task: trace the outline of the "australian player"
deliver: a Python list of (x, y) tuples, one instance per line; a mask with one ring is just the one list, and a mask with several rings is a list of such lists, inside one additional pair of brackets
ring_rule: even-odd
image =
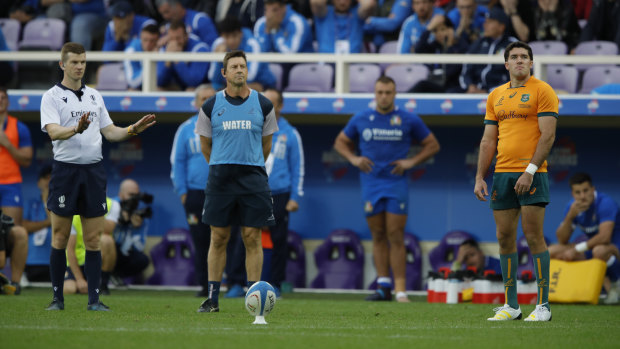
[(500, 258), (506, 301), (504, 306), (495, 309), (496, 314), (487, 320), (498, 321), (522, 319), (522, 314), (517, 299), (516, 279), (517, 275), (517, 253), (516, 240), (519, 217), (534, 260), (534, 268), (538, 285), (538, 300), (535, 310), (524, 320), (529, 321), (551, 321), (551, 313), (548, 301), (550, 256), (543, 235), (544, 210), (549, 201), (549, 189), (546, 159), (554, 142), (558, 113), (559, 98), (548, 84), (531, 76), (533, 57), (531, 48), (524, 42), (512, 42), (504, 51), (505, 67), (509, 71), (510, 81), (494, 89), (488, 96), (484, 132), (481, 142), (474, 192), (478, 200), (485, 201), (489, 193), (484, 179), (497, 150), (497, 159), (489, 203), (496, 223), (496, 232), (500, 248)]

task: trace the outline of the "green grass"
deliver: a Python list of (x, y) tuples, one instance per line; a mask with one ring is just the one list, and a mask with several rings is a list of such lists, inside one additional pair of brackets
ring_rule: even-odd
[[(411, 304), (365, 302), (362, 295), (285, 293), (285, 298), (277, 302), (273, 313), (266, 318), (268, 325), (251, 325), (253, 319), (244, 308), (243, 299), (220, 299), (220, 313), (203, 314), (195, 312), (202, 300), (194, 297), (191, 292), (157, 291), (113, 290), (113, 295), (101, 298), (113, 310), (107, 313), (86, 311), (87, 297), (82, 295), (65, 297), (65, 311), (50, 312), (43, 310), (51, 298), (51, 289), (26, 289), (21, 296), (0, 296), (0, 348), (106, 348), (110, 349), (133, 348), (270, 348), (380, 348), (500, 348), (618, 348), (620, 344), (620, 306), (552, 305), (553, 321), (548, 323), (531, 323), (520, 321), (493, 323), (485, 321), (492, 313), (492, 305), (454, 304), (428, 304), (419, 296)], [(526, 317), (534, 307), (530, 305), (521, 307)]]

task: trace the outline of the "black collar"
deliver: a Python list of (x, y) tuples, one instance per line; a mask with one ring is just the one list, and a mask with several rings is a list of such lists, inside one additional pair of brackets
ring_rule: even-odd
[(64, 90), (73, 92), (79, 100), (80, 102), (82, 97), (84, 93), (85, 85), (82, 81), (82, 83), (81, 87), (77, 90), (74, 90), (67, 87), (63, 85), (60, 82), (56, 84), (56, 86)]

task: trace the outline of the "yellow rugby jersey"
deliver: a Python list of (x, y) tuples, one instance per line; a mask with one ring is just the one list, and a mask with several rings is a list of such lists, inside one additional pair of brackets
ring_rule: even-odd
[[(497, 161), (495, 168), (495, 172), (524, 172), (534, 154), (541, 135), (538, 124), (538, 117), (558, 117), (559, 100), (553, 89), (545, 82), (530, 76), (530, 78), (524, 85), (516, 88), (510, 88), (510, 82), (497, 87), (488, 95), (484, 124), (498, 125)], [(546, 159), (536, 172), (547, 172), (547, 164)]]

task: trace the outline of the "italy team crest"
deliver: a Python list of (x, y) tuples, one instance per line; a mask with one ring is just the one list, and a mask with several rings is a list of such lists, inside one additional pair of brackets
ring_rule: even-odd
[(395, 115), (391, 117), (390, 124), (392, 126), (400, 126), (402, 123), (402, 121), (400, 117), (401, 116)]

